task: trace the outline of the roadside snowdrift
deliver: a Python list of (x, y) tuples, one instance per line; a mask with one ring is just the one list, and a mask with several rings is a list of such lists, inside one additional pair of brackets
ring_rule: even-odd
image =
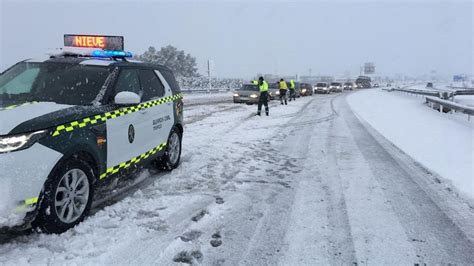
[(469, 122), (465, 116), (440, 113), (424, 105), (424, 98), (393, 92), (388, 92), (375, 89), (373, 90), (363, 90), (349, 96), (347, 100), (354, 112), (393, 143), (423, 165), (449, 180), (457, 187), (462, 194), (474, 199), (474, 121)]

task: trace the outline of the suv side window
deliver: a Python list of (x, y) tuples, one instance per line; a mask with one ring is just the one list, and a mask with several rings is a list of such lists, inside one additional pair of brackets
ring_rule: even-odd
[(123, 69), (120, 73), (119, 77), (115, 86), (115, 92), (116, 94), (120, 92), (126, 91), (133, 92), (141, 96), (142, 94), (140, 86), (140, 83), (137, 71), (134, 69)]
[(165, 91), (164, 86), (159, 79), (153, 70), (139, 70), (139, 73), (141, 85), (143, 92), (143, 94), (142, 101), (146, 101), (150, 100), (154, 98), (162, 97), (165, 95)]
[(172, 72), (168, 70), (160, 70), (160, 72), (163, 76), (171, 88), (174, 93), (180, 93), (180, 89), (178, 84)]

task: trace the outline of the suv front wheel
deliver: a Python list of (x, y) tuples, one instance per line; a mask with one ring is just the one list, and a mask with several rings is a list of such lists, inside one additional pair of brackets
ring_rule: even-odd
[(79, 159), (70, 159), (64, 163), (61, 167), (54, 171), (46, 182), (42, 200), (36, 222), (37, 226), (47, 233), (62, 233), (73, 227), (82, 221), (88, 214), (90, 210), (94, 191), (93, 187), (94, 173), (89, 164)]

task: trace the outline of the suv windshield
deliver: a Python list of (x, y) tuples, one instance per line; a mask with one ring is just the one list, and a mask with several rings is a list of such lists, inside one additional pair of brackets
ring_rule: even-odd
[(240, 90), (247, 91), (259, 91), (259, 89), (257, 85), (247, 84), (249, 85), (243, 85), (240, 89)]
[(9, 105), (35, 101), (52, 102), (71, 105), (88, 105), (95, 99), (109, 74), (108, 69), (104, 67), (65, 63), (32, 63), (22, 62), (12, 67), (0, 76), (0, 106), (4, 106)]
[(334, 82), (330, 84), (333, 86), (339, 86), (342, 84), (340, 83)]
[(326, 87), (327, 86), (326, 83), (317, 83), (316, 87)]

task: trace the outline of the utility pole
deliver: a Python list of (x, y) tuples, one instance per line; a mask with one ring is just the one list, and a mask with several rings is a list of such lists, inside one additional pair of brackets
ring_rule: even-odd
[(309, 77), (311, 77), (312, 71), (311, 67), (310, 69), (309, 67)]

